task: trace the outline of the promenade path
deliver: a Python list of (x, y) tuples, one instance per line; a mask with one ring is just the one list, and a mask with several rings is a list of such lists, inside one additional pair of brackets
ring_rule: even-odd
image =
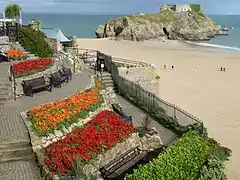
[[(23, 121), (20, 116), (20, 112), (25, 111), (25, 110), (38, 105), (58, 100), (73, 94), (79, 90), (82, 90), (86, 88), (90, 82), (90, 75), (92, 74), (91, 70), (86, 69), (81, 73), (73, 75), (73, 79), (68, 83), (63, 84), (61, 88), (54, 88), (52, 92), (44, 91), (36, 94), (32, 97), (28, 97), (24, 96), (16, 99), (18, 101), (9, 100), (0, 105), (0, 146), (2, 142), (11, 142), (30, 141), (29, 138), (28, 133)], [(26, 161), (20, 161), (4, 163), (0, 163), (0, 180), (41, 180), (40, 172), (34, 159)], [(119, 100), (123, 107), (124, 112), (128, 114), (133, 116), (134, 120), (133, 124), (139, 126), (139, 120), (146, 115), (145, 113), (129, 102), (124, 98), (120, 96), (117, 96)], [(172, 132), (164, 128), (160, 125), (155, 122), (153, 124), (159, 132), (161, 137), (164, 144), (168, 141), (175, 136)], [(8, 66), (0, 64), (0, 72), (8, 72)], [(0, 77), (1, 81), (7, 81), (3, 83), (9, 83), (5, 77)], [(2, 73), (5, 75), (8, 73)]]
[[(61, 99), (65, 97), (73, 94), (79, 90), (85, 89), (90, 82), (90, 73), (86, 70), (81, 73), (74, 75), (72, 81), (69, 83), (62, 84), (62, 88), (54, 88), (52, 92), (45, 91), (38, 93), (34, 94), (33, 98), (24, 96), (16, 99), (18, 101), (9, 100), (0, 105), (0, 146), (2, 142), (11, 142), (30, 141), (29, 139), (28, 132), (25, 126), (23, 121), (20, 116), (20, 112), (35, 106), (57, 100)], [(0, 163), (0, 180), (40, 180), (40, 172), (34, 159), (27, 161), (20, 161), (4, 163)], [(8, 70), (8, 66), (0, 64), (0, 72), (5, 72), (0, 74), (1, 83), (8, 83), (6, 77), (1, 77), (6, 75)]]

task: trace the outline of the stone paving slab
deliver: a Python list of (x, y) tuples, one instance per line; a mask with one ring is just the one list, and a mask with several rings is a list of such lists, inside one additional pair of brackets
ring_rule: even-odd
[(9, 163), (1, 163), (0, 166), (0, 180), (39, 180), (41, 179), (40, 174), (35, 162), (33, 161), (17, 161), (19, 162)]

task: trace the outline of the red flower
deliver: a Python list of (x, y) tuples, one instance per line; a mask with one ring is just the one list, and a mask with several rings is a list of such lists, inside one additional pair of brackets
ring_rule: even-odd
[(28, 73), (32, 71), (38, 71), (43, 70), (47, 67), (52, 64), (52, 60), (48, 58), (39, 58), (41, 59), (31, 60), (26, 60), (22, 62), (18, 63), (12, 65), (12, 70), (15, 75), (15, 76), (19, 76), (23, 74)]
[(45, 148), (45, 157), (44, 162), (49, 168), (53, 175), (54, 174), (59, 173), (65, 175), (70, 169), (70, 163), (72, 163), (74, 159), (78, 158), (79, 159), (86, 162), (97, 156), (99, 154), (109, 149), (122, 140), (127, 138), (134, 132), (137, 130), (131, 125), (124, 121), (116, 114), (111, 111), (105, 110), (98, 114), (91, 120), (81, 128), (78, 128), (73, 131), (65, 136), (65, 138), (61, 139)]

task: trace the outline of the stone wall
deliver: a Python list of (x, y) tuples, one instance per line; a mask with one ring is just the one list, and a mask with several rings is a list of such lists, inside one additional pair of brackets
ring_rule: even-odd
[(149, 66), (145, 66), (147, 67), (133, 67), (129, 68), (125, 67), (120, 67), (118, 68), (119, 74), (122, 77), (130, 81), (138, 83), (144, 89), (145, 89), (150, 92), (154, 93), (158, 93), (159, 89), (159, 81), (161, 80), (155, 77), (160, 77), (156, 72), (156, 71), (155, 67)]
[(46, 38), (46, 42), (48, 43), (50, 47), (53, 51), (55, 53), (56, 53), (58, 48), (57, 49), (58, 46), (57, 39), (51, 38)]
[[(22, 77), (16, 78), (16, 95), (18, 96), (22, 96), (23, 94), (23, 89), (21, 83), (24, 81), (22, 80), (27, 80), (37, 78), (43, 76), (44, 76), (46, 81), (49, 81), (50, 74), (51, 74), (58, 71), (58, 70), (62, 69), (63, 66), (71, 68), (71, 69), (73, 73), (73, 61), (72, 56), (67, 54), (68, 53), (61, 52), (63, 53), (57, 53), (56, 57), (54, 57), (52, 58), (53, 62), (53, 65), (49, 68), (41, 72), (36, 73), (28, 76), (24, 76)], [(76, 56), (76, 73), (81, 72), (84, 68), (84, 64), (82, 59), (78, 59)], [(13, 81), (12, 83), (12, 88), (13, 86)]]
[(84, 68), (84, 63), (83, 59), (81, 55), (73, 55), (73, 54), (61, 51), (59, 51), (58, 56), (59, 56), (59, 60), (60, 60), (63, 66), (68, 67), (72, 69), (73, 72), (74, 70), (74, 60), (75, 62), (75, 69), (76, 73), (79, 72), (81, 72)]
[[(22, 77), (16, 78), (16, 95), (18, 96), (22, 96), (23, 94), (23, 89), (21, 84), (23, 81), (24, 80), (28, 80), (36, 78), (43, 76), (44, 76), (46, 81), (49, 81), (50, 74), (51, 74), (58, 71), (60, 69), (62, 69), (62, 67), (58, 59), (57, 58), (53, 58), (53, 65), (49, 68), (41, 72), (36, 73), (28, 76), (24, 76)], [(13, 85), (13, 82), (12, 83)]]

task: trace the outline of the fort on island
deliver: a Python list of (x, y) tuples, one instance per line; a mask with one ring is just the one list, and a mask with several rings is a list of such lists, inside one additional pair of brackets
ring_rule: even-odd
[(170, 9), (176, 12), (187, 12), (192, 11), (190, 4), (164, 4), (160, 6), (160, 12), (162, 12), (162, 11)]

